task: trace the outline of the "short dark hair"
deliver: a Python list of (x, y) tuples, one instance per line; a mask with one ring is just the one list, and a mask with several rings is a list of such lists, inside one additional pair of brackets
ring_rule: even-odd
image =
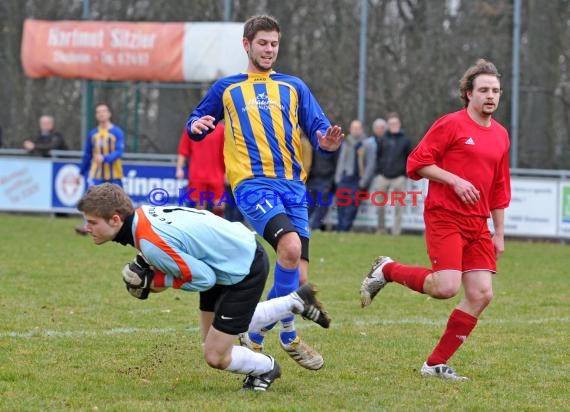
[(77, 207), (79, 211), (102, 218), (107, 220), (111, 219), (113, 215), (118, 214), (123, 221), (129, 216), (134, 213), (134, 208), (130, 198), (120, 186), (110, 183), (104, 183), (100, 185), (91, 186), (80, 200)]
[(391, 118), (398, 118), (396, 119), (400, 120), (400, 117), (398, 113), (394, 111), (390, 112), (389, 112), (386, 118), (388, 121)]
[(467, 94), (468, 92), (473, 90), (473, 85), (475, 78), (481, 75), (491, 75), (496, 77), (500, 80), (501, 75), (494, 64), (487, 60), (483, 59), (479, 59), (475, 64), (467, 69), (460, 80), (459, 85), (460, 97), (464, 103), (464, 107), (468, 107), (469, 101)]
[(112, 113), (111, 107), (106, 103), (102, 102), (99, 102), (95, 104), (94, 109), (95, 111), (98, 107), (103, 106), (107, 107), (108, 110)]
[(280, 37), (281, 31), (279, 23), (275, 18), (269, 15), (256, 15), (251, 17), (245, 22), (244, 27), (243, 37), (246, 38), (251, 42), (259, 31), (267, 31), (269, 32), (276, 31)]

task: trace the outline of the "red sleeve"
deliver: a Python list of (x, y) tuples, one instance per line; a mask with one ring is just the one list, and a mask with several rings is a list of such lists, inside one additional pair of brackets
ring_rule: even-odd
[(217, 157), (218, 165), (218, 170), (222, 170), (224, 175), (225, 173), (225, 165), (223, 152), (224, 152), (225, 137), (224, 132), (224, 126), (222, 123), (218, 123), (216, 127), (216, 132), (217, 130), (220, 135), (219, 140), (219, 156)]
[(489, 203), (490, 210), (501, 209), (507, 208), (510, 202), (511, 196), (510, 178), (509, 159), (509, 151), (507, 149), (497, 167), (495, 174), (495, 180)]
[(439, 163), (443, 155), (446, 151), (453, 137), (453, 124), (447, 115), (439, 119), (433, 124), (419, 143), (410, 154), (407, 160), (407, 173), (410, 178), (414, 180), (419, 180), (423, 177), (416, 172), (424, 167)]
[(178, 154), (186, 157), (190, 157), (192, 152), (191, 147), (191, 140), (188, 135), (186, 129), (184, 129), (180, 138), (180, 140), (178, 148)]

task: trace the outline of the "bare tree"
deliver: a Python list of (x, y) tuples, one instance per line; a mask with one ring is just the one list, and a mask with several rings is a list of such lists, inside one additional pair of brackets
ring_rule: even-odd
[[(415, 140), (419, 140), (431, 123), (443, 113), (461, 108), (458, 92), (458, 80), (465, 69), (481, 57), (493, 60), (503, 74), (502, 83), (504, 91), (497, 119), (509, 128), (511, 87), (512, 0), (369, 0), (366, 108), (366, 119), (370, 120), (394, 110), (400, 113), (407, 131)], [(276, 70), (298, 76), (309, 85), (331, 120), (346, 127), (357, 116), (358, 64), (360, 17), (360, 2), (355, 0), (324, 0), (308, 2), (304, 0), (232, 0), (231, 5), (231, 20), (242, 21), (257, 13), (273, 14), (282, 24), (283, 38)], [(519, 150), (520, 165), (526, 167), (570, 167), (570, 28), (570, 2), (566, 0), (544, 2), (530, 0), (523, 2), (522, 45)], [(80, 123), (81, 81), (54, 78), (30, 80), (24, 76), (19, 59), (22, 25), (25, 18), (52, 19), (81, 19), (83, 2), (79, 0), (3, 0), (0, 4), (0, 61), (4, 75), (0, 79), (0, 123), (3, 127), (5, 144), (19, 148), (22, 141), (35, 131), (37, 118), (44, 112), (53, 114), (72, 148), (81, 148)], [(127, 130), (127, 148), (131, 150), (174, 153), (187, 113), (196, 105), (207, 85), (174, 89), (151, 83), (123, 82), (94, 82), (94, 100), (107, 100), (113, 107), (116, 121)], [(90, 16), (95, 20), (152, 21), (220, 21), (223, 16), (223, 0), (135, 0), (128, 2), (99, 0), (91, 1)]]

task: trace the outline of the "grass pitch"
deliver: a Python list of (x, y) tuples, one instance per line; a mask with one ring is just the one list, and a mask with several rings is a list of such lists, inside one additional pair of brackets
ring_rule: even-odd
[(140, 302), (129, 295), (123, 287), (119, 269), (135, 255), (135, 249), (112, 244), (95, 247), (90, 239), (72, 233), (78, 218), (56, 219), (46, 217), (0, 214), (0, 411), (41, 410), (240, 411), (407, 410), (454, 410), (475, 411), (570, 410), (570, 296), (568, 282), (568, 246), (508, 240), (494, 285), (495, 299), (466, 343), (452, 359), (451, 365), (471, 379), (467, 384), (421, 378), (418, 369), (439, 338), (448, 316), (460, 297), (439, 302), (396, 285), (389, 285), (368, 309), (360, 309), (358, 291), (360, 282), (376, 254), (385, 254), (409, 264), (429, 264), (421, 236), (390, 237), (361, 234), (314, 233), (311, 245), (311, 280), (316, 284), (334, 322), (328, 331), (300, 319), (297, 323), (301, 336), (325, 355), (325, 368), (315, 373), (298, 367), (279, 347), (276, 330), (266, 338), (266, 350), (280, 361), (284, 374), (267, 393), (240, 393), (241, 377), (209, 368), (202, 359), (198, 325), (197, 294), (170, 290)]

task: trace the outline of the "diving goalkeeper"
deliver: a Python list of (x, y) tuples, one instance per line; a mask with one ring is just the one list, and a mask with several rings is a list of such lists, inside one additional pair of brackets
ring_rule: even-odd
[(283, 297), (258, 304), (268, 275), (269, 264), (266, 252), (256, 240), (255, 235), (240, 223), (227, 221), (207, 211), (181, 207), (165, 207), (143, 206), (135, 210), (129, 197), (118, 185), (106, 183), (90, 187), (77, 206), (86, 220), (86, 229), (97, 245), (112, 241), (137, 248), (141, 253), (123, 268), (122, 275), (128, 291), (138, 299), (146, 299), (150, 293), (166, 288), (200, 292), (201, 326), (205, 360), (211, 367), (245, 375), (243, 389), (265, 391), (280, 374), (280, 367), (273, 357), (234, 344), (238, 334), (250, 331), (258, 331), (265, 325), (296, 313), (328, 329), (330, 319), (315, 297), (315, 288), (308, 284)]

